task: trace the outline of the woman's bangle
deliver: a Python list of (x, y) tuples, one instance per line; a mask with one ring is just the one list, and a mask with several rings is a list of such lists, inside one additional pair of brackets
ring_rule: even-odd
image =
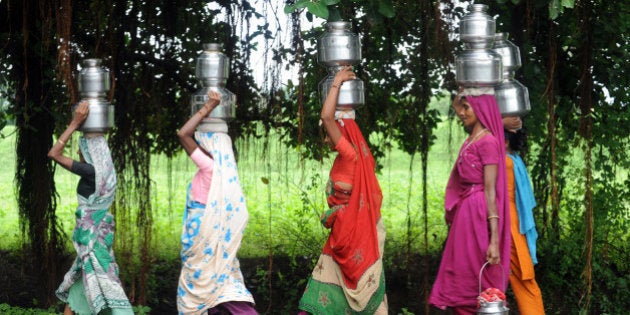
[(495, 219), (499, 219), (499, 216), (495, 215), (493, 216), (489, 216), (488, 215), (487, 220)]
[(59, 139), (58, 138), (57, 142), (61, 143), (64, 147), (66, 143), (62, 140), (60, 139)]
[(338, 88), (339, 90), (340, 86), (340, 85), (333, 84), (332, 83), (331, 88)]

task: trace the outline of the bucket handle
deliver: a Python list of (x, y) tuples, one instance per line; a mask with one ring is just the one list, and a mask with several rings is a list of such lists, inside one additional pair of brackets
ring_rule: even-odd
[[(480, 270), (479, 275), (479, 292), (481, 295), (482, 291), (482, 275), (483, 271), (488, 264), (490, 264), (490, 262), (488, 260), (487, 262), (483, 264)], [(505, 280), (505, 277), (504, 268), (502, 264), (501, 263), (497, 264), (501, 267), (502, 271), (502, 282), (506, 281)]]

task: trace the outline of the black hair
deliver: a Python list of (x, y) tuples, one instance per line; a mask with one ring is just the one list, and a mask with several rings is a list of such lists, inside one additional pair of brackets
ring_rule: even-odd
[(525, 129), (521, 128), (515, 132), (510, 132), (504, 129), (505, 140), (507, 141), (510, 149), (515, 152), (522, 154), (527, 150), (527, 134)]

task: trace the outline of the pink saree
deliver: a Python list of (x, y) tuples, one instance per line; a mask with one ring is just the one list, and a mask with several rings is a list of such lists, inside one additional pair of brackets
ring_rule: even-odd
[(495, 265), (487, 266), (482, 275), (482, 290), (491, 287), (505, 291), (509, 277), (510, 249), (510, 225), (505, 166), (505, 152), (502, 120), (494, 96), (490, 95), (466, 97), (483, 126), (492, 133), (469, 145), (467, 141), (463, 144), (447, 185), (445, 199), (446, 220), (450, 227), (438, 273), (428, 303), (442, 309), (449, 307), (462, 309), (466, 313), (474, 314), (479, 293), (479, 272), (486, 259), (485, 257), (490, 238), (487, 218), (487, 205), (484, 191), (483, 166), (491, 164), (497, 164), (496, 199), (499, 220), (498, 225), (500, 259), (500, 266)]

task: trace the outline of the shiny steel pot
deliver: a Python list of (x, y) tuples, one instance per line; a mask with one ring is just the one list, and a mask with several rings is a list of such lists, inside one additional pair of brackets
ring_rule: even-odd
[(509, 314), (509, 310), (510, 309), (505, 306), (505, 301), (498, 301), (494, 302), (484, 302), (480, 303), (480, 307), (477, 311), (477, 315), (507, 315)]
[(516, 80), (510, 79), (512, 80), (506, 80), (494, 87), (495, 91), (495, 97), (501, 114), (505, 116), (522, 116), (528, 114), (531, 108), (528, 90), (525, 86)]
[(81, 62), (82, 69), (80, 71), (78, 75), (78, 88), (81, 98), (92, 98), (105, 97), (106, 93), (110, 90), (110, 78), (108, 69), (101, 67), (101, 59), (86, 59)]
[(474, 50), (465, 50), (458, 54), (455, 59), (456, 73), (456, 80), (459, 85), (467, 87), (478, 86), (492, 86), (503, 81), (503, 72), (501, 60), (501, 56), (492, 50), (480, 49)]
[[(346, 81), (342, 83), (339, 89), (339, 94), (336, 109), (355, 109), (360, 107), (365, 104), (365, 98), (364, 85), (363, 81), (357, 78), (357, 79)], [(319, 83), (319, 88), (322, 104), (323, 104), (329, 92), (334, 79), (334, 73), (332, 73)]]
[(521, 60), (520, 51), (517, 46), (507, 39), (508, 35), (507, 33), (496, 33), (493, 50), (501, 56), (503, 69), (503, 73), (504, 79), (510, 78), (514, 78), (514, 73), (517, 69), (521, 67)]
[[(114, 106), (110, 104), (104, 98), (88, 98), (81, 101), (87, 101), (88, 103), (89, 112), (87, 118), (79, 128), (80, 131), (85, 132), (95, 132), (104, 133), (114, 126)], [(74, 116), (74, 111), (78, 105), (78, 103), (72, 107), (73, 114)]]
[(496, 23), (494, 19), (487, 14), (488, 6), (481, 4), (474, 4), (469, 6), (469, 13), (463, 16), (459, 24), (460, 32), (460, 39), (464, 42), (466, 47), (473, 49), (492, 48), (496, 31)]
[[(81, 62), (82, 68), (78, 75), (78, 89), (81, 97), (81, 101), (87, 101), (89, 105), (89, 112), (87, 118), (78, 129), (83, 132), (97, 132), (104, 133), (114, 126), (114, 106), (109, 103), (105, 98), (106, 94), (110, 89), (110, 78), (108, 69), (101, 67), (101, 59), (86, 59)], [(73, 114), (78, 104), (75, 104), (72, 108)]]
[(208, 87), (203, 87), (194, 93), (191, 98), (191, 116), (198, 112), (208, 99), (207, 95), (209, 91), (214, 91), (219, 92), (222, 96), (221, 101), (218, 106), (215, 107), (203, 121), (211, 121), (212, 118), (222, 119), (228, 121), (234, 119), (236, 116), (236, 95), (224, 88), (219, 86), (212, 86)]
[(350, 31), (351, 23), (343, 21), (329, 22), (326, 25), (326, 32), (318, 38), (318, 63), (327, 67), (350, 65), (355, 65), (361, 61), (361, 43), (358, 35)]
[(217, 43), (203, 44), (204, 50), (197, 59), (195, 72), (201, 88), (194, 93), (191, 98), (191, 114), (194, 114), (204, 105), (208, 98), (207, 93), (211, 91), (219, 92), (222, 96), (221, 102), (202, 122), (217, 118), (215, 119), (231, 120), (235, 118), (236, 114), (236, 96), (224, 87), (229, 76), (229, 58), (221, 52), (222, 45)]
[[(505, 301), (487, 301), (483, 299), (479, 299), (479, 307), (477, 311), (477, 315), (509, 315), (509, 309), (505, 305)], [(485, 267), (491, 263), (489, 261), (483, 264), (481, 268), (479, 274), (479, 291), (481, 295), (482, 289), (482, 275)], [(502, 267), (501, 268), (503, 277), (502, 282), (505, 282), (505, 276), (503, 272), (504, 270), (502, 265), (498, 265)]]
[(229, 76), (229, 58), (221, 52), (222, 48), (222, 45), (218, 43), (208, 43), (203, 45), (203, 51), (197, 59), (195, 71), (196, 72), (196, 76), (202, 86), (225, 86), (226, 83)]

